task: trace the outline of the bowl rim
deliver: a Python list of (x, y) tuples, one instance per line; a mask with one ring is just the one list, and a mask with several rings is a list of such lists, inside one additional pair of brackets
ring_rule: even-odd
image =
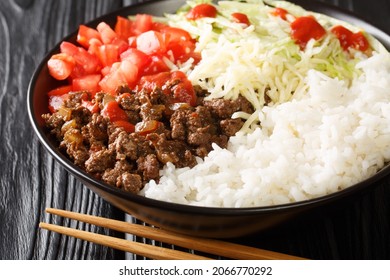
[[(171, 211), (179, 211), (183, 213), (188, 213), (205, 214), (212, 213), (217, 216), (238, 216), (279, 211), (283, 211), (287, 209), (305, 207), (317, 207), (346, 197), (366, 189), (374, 183), (390, 174), (390, 163), (388, 163), (374, 175), (348, 187), (342, 190), (315, 198), (277, 205), (246, 207), (217, 207), (190, 205), (158, 200), (125, 191), (114, 187), (94, 178), (85, 171), (78, 167), (69, 159), (59, 151), (57, 147), (52, 143), (44, 129), (40, 126), (37, 118), (34, 113), (34, 89), (41, 72), (46, 66), (46, 62), (51, 56), (59, 50), (60, 43), (65, 40), (69, 40), (77, 35), (77, 30), (61, 39), (42, 59), (34, 71), (29, 83), (27, 91), (27, 109), (29, 119), (34, 131), (40, 142), (51, 155), (58, 162), (72, 175), (76, 177), (87, 186), (90, 184), (106, 192), (130, 201), (136, 203), (146, 206)], [(293, 2), (306, 8), (308, 6), (326, 10), (354, 19), (363, 24), (367, 32), (386, 41), (390, 46), (390, 36), (380, 28), (361, 17), (357, 17), (354, 13), (336, 6), (321, 2), (306, 0), (296, 0)], [(178, 1), (168, 0), (153, 0), (124, 7), (98, 17), (86, 23), (87, 26), (96, 26), (100, 21), (117, 16), (131, 11), (138, 7), (145, 7), (162, 2), (173, 2), (179, 6)]]

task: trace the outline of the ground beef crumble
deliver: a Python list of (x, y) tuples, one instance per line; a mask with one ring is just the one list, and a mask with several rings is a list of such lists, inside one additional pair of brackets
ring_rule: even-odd
[[(204, 97), (208, 94), (196, 87), (197, 105), (191, 106), (185, 103), (175, 103), (166, 92), (159, 88), (134, 92), (125, 87), (118, 90), (116, 96), (99, 92), (93, 97), (87, 92), (71, 92), (59, 110), (42, 116), (50, 133), (57, 141), (60, 149), (77, 165), (98, 179), (102, 180), (108, 184), (135, 193), (139, 192), (149, 180), (159, 180), (159, 171), (167, 162), (171, 162), (177, 167), (193, 166), (197, 163), (195, 157), (205, 157), (215, 143), (222, 147), (226, 147), (229, 137), (234, 135), (243, 125), (243, 121), (239, 119), (231, 119), (231, 115), (236, 111), (254, 112), (251, 104), (245, 99), (240, 97), (236, 100), (229, 100), (219, 99), (206, 101)], [(135, 132), (129, 132), (121, 126), (111, 122), (109, 118), (100, 114), (106, 103), (114, 100), (117, 102), (135, 128)], [(86, 103), (94, 106), (95, 110), (87, 109)]]

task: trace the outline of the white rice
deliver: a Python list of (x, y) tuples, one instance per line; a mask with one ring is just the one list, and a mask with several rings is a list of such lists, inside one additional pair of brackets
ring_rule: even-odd
[(261, 127), (249, 134), (240, 133), (230, 139), (227, 150), (214, 145), (214, 149), (204, 160), (198, 159), (198, 164), (193, 168), (176, 168), (171, 164), (167, 164), (161, 172), (162, 176), (159, 183), (150, 181), (140, 193), (147, 197), (170, 202), (193, 205), (219, 207), (250, 207), (274, 205), (305, 200), (329, 194), (348, 187), (373, 175), (390, 160), (390, 54), (375, 54), (370, 58), (361, 62), (357, 66), (364, 72), (359, 78), (355, 79), (350, 87), (336, 79), (332, 79), (314, 70), (310, 70), (307, 77), (308, 94), (274, 107), (264, 107), (259, 112)]

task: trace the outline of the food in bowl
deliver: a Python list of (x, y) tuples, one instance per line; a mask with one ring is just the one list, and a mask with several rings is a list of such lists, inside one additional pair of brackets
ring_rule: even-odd
[(390, 161), (390, 95), (386, 92), (389, 87), (390, 61), (389, 54), (379, 42), (358, 28), (324, 15), (311, 12), (285, 1), (221, 1), (217, 4), (192, 2), (164, 18), (155, 18), (142, 14), (130, 19), (119, 18), (114, 29), (103, 23), (96, 30), (80, 26), (78, 41), (81, 46), (62, 44), (61, 53), (49, 60), (48, 67), (54, 77), (66, 81), (65, 85), (49, 93), (51, 113), (44, 116), (48, 127), (57, 139), (60, 146), (78, 166), (107, 183), (155, 199), (184, 204), (219, 207), (251, 207), (282, 204), (318, 197), (346, 188), (371, 176)]

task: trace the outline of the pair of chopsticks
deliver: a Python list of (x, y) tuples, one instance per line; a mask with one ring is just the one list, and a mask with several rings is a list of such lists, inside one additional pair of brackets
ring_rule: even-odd
[[(45, 212), (55, 215), (87, 223), (138, 236), (147, 238), (193, 250), (227, 258), (234, 259), (291, 260), (303, 259), (303, 258), (261, 249), (241, 245), (219, 240), (194, 237), (176, 233), (153, 227), (146, 226), (100, 217), (51, 208), (47, 208)], [(169, 260), (191, 260), (210, 259), (203, 256), (172, 249), (160, 247), (119, 238), (98, 234), (42, 222), (39, 225), (40, 228), (77, 238), (123, 251), (129, 252), (152, 259)]]

